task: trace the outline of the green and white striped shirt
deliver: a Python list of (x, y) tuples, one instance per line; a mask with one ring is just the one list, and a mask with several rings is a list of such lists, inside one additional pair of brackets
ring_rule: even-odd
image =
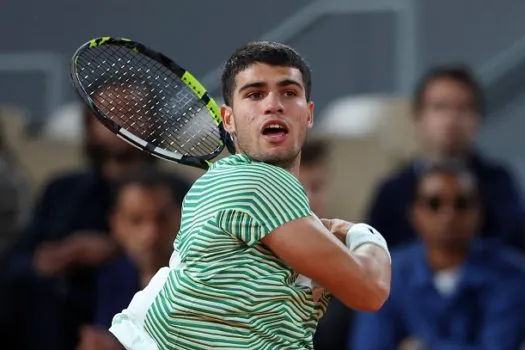
[(313, 349), (312, 338), (318, 321), (326, 309), (329, 296), (325, 293), (318, 303), (313, 301), (311, 289), (296, 282), (297, 274), (268, 250), (259, 240), (284, 223), (312, 214), (304, 189), (295, 177), (286, 170), (265, 163), (253, 161), (243, 154), (226, 157), (214, 164), (210, 170), (197, 180), (185, 198), (182, 212), (181, 227), (175, 243), (175, 249), (178, 253), (184, 266), (170, 271), (165, 284), (148, 310), (144, 325), (147, 332), (161, 349)]

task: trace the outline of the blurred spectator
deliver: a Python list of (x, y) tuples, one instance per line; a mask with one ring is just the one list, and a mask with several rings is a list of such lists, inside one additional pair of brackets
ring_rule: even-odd
[(30, 190), (26, 175), (15, 156), (8, 145), (4, 132), (1, 116), (0, 117), (0, 337), (5, 340), (3, 345), (7, 347), (15, 347), (16, 345), (9, 343), (9, 339), (16, 341), (14, 338), (8, 338), (9, 331), (6, 325), (9, 324), (10, 312), (12, 306), (9, 300), (9, 293), (7, 282), (4, 277), (7, 254), (13, 243), (17, 240), (26, 221), (30, 208)]
[(475, 175), (479, 180), (483, 197), (487, 199), (484, 204), (484, 220), (480, 231), (480, 235), (496, 237), (521, 249), (525, 240), (523, 220), (525, 212), (522, 200), (513, 178), (508, 169), (483, 157), (475, 148), (474, 141), (484, 110), (484, 98), (482, 90), (469, 70), (462, 67), (445, 67), (434, 68), (424, 75), (416, 88), (413, 104), (415, 129), (421, 146), (420, 155), (399, 171), (387, 178), (379, 187), (371, 205), (368, 222), (382, 232), (391, 247), (413, 240), (415, 236), (414, 230), (408, 219), (408, 207), (413, 194), (418, 174), (434, 163), (449, 158), (463, 162)]
[(28, 179), (26, 175), (8, 144), (4, 132), (2, 119), (0, 115), (0, 260), (3, 260), (4, 255), (20, 232), (27, 218), (30, 208), (30, 195)]
[(94, 326), (87, 326), (82, 329), (79, 350), (106, 350), (119, 349), (119, 344), (108, 330), (113, 316), (125, 309), (136, 292), (144, 288), (156, 272), (163, 266), (167, 266), (173, 247), (173, 241), (179, 229), (180, 212), (183, 198), (189, 188), (174, 188), (170, 177), (150, 168), (125, 176), (116, 186), (112, 202), (112, 210), (110, 216), (110, 232), (121, 245), (124, 251), (122, 255), (102, 268), (98, 280)]
[(476, 235), (483, 215), (482, 202), (474, 176), (464, 168), (453, 164), (440, 164), (420, 172), (416, 190), (411, 205), (411, 218), (421, 240), (393, 251), (392, 289), (388, 300), (378, 313), (356, 312), (352, 349), (361, 350), (384, 350), (401, 348), (406, 349), (483, 349), (516, 350), (525, 338), (525, 261), (517, 251), (491, 238), (484, 238)]
[(329, 150), (327, 142), (321, 139), (311, 139), (306, 142), (301, 151), (301, 161), (299, 179), (307, 194), (310, 202), (311, 209), (317, 216), (322, 218), (326, 216), (326, 201), (329, 170), (328, 171)]
[(84, 150), (89, 163), (88, 169), (59, 176), (51, 181), (45, 188), (23, 238), (10, 257), (7, 278), (11, 288), (11, 304), (16, 305), (16, 312), (19, 317), (15, 329), (24, 329), (33, 336), (23, 338), (29, 349), (72, 349), (77, 343), (80, 324), (91, 323), (93, 316), (96, 275), (98, 267), (118, 254), (118, 245), (108, 234), (108, 213), (110, 205), (110, 187), (112, 182), (123, 174), (131, 173), (143, 164), (153, 164), (154, 158), (134, 148), (118, 138), (99, 123), (86, 108), (84, 116), (85, 128)]
[[(308, 196), (312, 210), (320, 218), (326, 217), (327, 213), (327, 187), (329, 179), (329, 163), (330, 151), (328, 143), (324, 140), (320, 139), (309, 139), (302, 148), (299, 179), (303, 186)], [(351, 310), (347, 308), (336, 298), (332, 298), (324, 316), (319, 322), (314, 339), (314, 348), (317, 350), (327, 350), (344, 348), (347, 342), (348, 331), (351, 314)]]

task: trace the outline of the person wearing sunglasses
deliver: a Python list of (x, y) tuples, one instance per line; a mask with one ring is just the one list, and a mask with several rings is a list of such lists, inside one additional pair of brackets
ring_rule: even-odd
[(485, 349), (518, 349), (525, 339), (525, 260), (516, 249), (501, 244), (493, 238), (481, 237), (478, 233), (483, 214), (483, 205), (475, 177), (469, 171), (455, 163), (446, 162), (434, 165), (421, 173), (417, 181), (409, 215), (418, 235), (419, 241), (395, 248), (392, 257), (392, 287), (390, 298), (378, 313), (357, 313), (349, 349), (372, 350), (403, 349), (407, 350), (432, 349), (462, 350)]

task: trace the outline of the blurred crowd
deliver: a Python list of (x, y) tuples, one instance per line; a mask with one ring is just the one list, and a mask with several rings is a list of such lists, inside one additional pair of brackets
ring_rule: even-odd
[[(484, 92), (468, 68), (460, 66), (441, 66), (432, 69), (422, 76), (412, 97), (412, 120), (419, 144), (418, 155), (378, 183), (364, 221), (376, 227), (385, 237), (392, 251), (393, 277), (391, 296), (382, 309), (376, 313), (354, 312), (334, 298), (319, 326), (315, 338), (315, 349), (379, 350), (396, 349), (486, 349), (517, 350), (525, 344), (525, 208), (521, 191), (508, 168), (480, 153), (475, 146), (477, 132), (483, 120), (485, 107)], [(121, 349), (107, 330), (113, 316), (127, 306), (134, 294), (145, 286), (156, 271), (168, 263), (179, 222), (182, 200), (191, 183), (186, 178), (160, 168), (158, 160), (130, 146), (110, 133), (85, 109), (83, 113), (84, 140), (83, 153), (88, 165), (84, 168), (58, 174), (47, 182), (35, 200), (31, 198), (23, 169), (0, 131), (0, 336), (2, 349), (105, 350)], [(312, 209), (320, 217), (328, 217), (326, 188), (330, 180), (330, 140), (309, 139), (303, 150), (300, 178), (309, 197)], [(351, 192), (356, 183), (343, 190)]]

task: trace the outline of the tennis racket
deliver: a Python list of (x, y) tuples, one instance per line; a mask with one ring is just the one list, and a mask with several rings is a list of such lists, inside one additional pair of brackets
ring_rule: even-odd
[(71, 60), (71, 79), (73, 87), (82, 100), (88, 105), (96, 117), (111, 131), (132, 145), (156, 157), (208, 170), (212, 160), (220, 154), (226, 146), (230, 153), (235, 154), (233, 142), (223, 126), (218, 105), (209, 95), (206, 90), (192, 74), (166, 56), (139, 43), (125, 38), (100, 37), (83, 44), (74, 54)]

